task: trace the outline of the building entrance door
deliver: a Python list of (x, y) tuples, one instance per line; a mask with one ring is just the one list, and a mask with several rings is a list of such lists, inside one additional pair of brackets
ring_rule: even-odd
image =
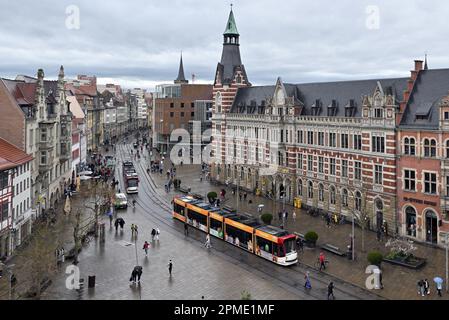
[(426, 241), (432, 243), (436, 244), (438, 240), (438, 220), (436, 214), (432, 211), (427, 211), (426, 214)]

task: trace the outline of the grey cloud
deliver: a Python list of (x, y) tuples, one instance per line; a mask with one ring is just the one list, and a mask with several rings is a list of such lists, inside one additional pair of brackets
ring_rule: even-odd
[[(73, 0), (12, 1), (0, 0), (0, 76), (12, 77), (19, 73), (32, 75), (42, 66), (49, 77), (56, 76), (59, 66), (63, 64), (69, 77), (78, 74), (96, 74), (99, 78), (126, 79), (140, 79), (144, 82), (170, 81), (176, 77), (179, 54), (182, 49), (187, 78), (193, 73), (202, 81), (212, 81), (217, 63), (221, 57), (222, 35), (229, 12), (228, 2), (202, 0), (134, 1), (106, 0), (101, 1)], [(234, 2), (234, 11), (238, 29), (241, 35), (241, 53), (250, 81), (255, 84), (272, 84), (279, 75), (287, 82), (307, 82), (395, 76), (407, 76), (415, 58), (423, 58), (425, 52), (429, 52), (429, 63), (432, 68), (449, 67), (448, 45), (445, 40), (449, 30), (446, 19), (449, 14), (449, 4), (442, 0), (389, 1), (385, 0), (339, 1), (322, 0), (312, 1), (241, 0)], [(65, 27), (66, 7), (73, 4), (79, 6), (81, 29), (71, 31)], [(377, 5), (380, 11), (380, 30), (370, 30), (366, 27), (367, 5)]]

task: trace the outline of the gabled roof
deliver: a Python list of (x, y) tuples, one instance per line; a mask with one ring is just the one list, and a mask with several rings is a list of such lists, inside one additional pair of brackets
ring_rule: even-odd
[(408, 127), (413, 128), (438, 129), (439, 125), (439, 104), (442, 98), (449, 95), (449, 69), (434, 69), (432, 70), (422, 70), (418, 75), (413, 92), (412, 92), (408, 103), (404, 111), (400, 126), (404, 128)]
[(12, 168), (26, 163), (33, 160), (32, 156), (25, 153), (25, 152), (4, 140), (4, 139), (0, 138), (0, 170), (4, 170)]

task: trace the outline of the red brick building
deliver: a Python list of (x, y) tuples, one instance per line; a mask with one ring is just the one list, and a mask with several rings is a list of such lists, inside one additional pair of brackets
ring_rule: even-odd
[(422, 62), (417, 62), (417, 66), (409, 81), (410, 86), (408, 92), (410, 98), (407, 104), (401, 105), (402, 116), (400, 120), (397, 136), (398, 172), (398, 212), (401, 228), (401, 233), (414, 239), (435, 244), (444, 242), (445, 236), (449, 231), (449, 76), (449, 69), (429, 70), (426, 64), (423, 69)]

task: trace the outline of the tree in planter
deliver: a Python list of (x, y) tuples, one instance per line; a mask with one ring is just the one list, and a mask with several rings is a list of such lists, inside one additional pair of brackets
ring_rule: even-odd
[(218, 196), (216, 192), (214, 191), (212, 191), (208, 193), (207, 196), (208, 199), (211, 204), (212, 204), (216, 201), (215, 200)]
[(82, 211), (79, 209), (77, 209), (73, 218), (72, 224), (73, 222), (73, 230), (74, 252), (74, 259), (73, 263), (76, 264), (78, 263), (78, 256), (81, 250), (83, 243), (84, 239), (87, 237), (89, 232), (95, 224), (95, 215), (93, 218), (92, 216), (84, 217), (82, 215)]
[(413, 243), (406, 240), (402, 240), (398, 238), (390, 238), (385, 245), (386, 248), (390, 248), (390, 252), (387, 256), (387, 258), (392, 259), (394, 259), (401, 258), (405, 260), (409, 257), (413, 256), (413, 251), (417, 250), (417, 247), (413, 245)]
[(306, 233), (304, 237), (306, 242), (307, 243), (311, 245), (315, 246), (318, 239), (318, 235), (317, 233), (313, 231), (310, 231)]
[(380, 267), (381, 263), (383, 259), (383, 254), (377, 251), (373, 251), (368, 254), (367, 259), (371, 265), (375, 265), (379, 267)]
[(262, 214), (260, 218), (261, 218), (261, 219), (265, 224), (270, 225), (273, 219), (273, 215), (269, 213), (266, 213)]
[(82, 188), (83, 191), (80, 192), (81, 197), (86, 199), (84, 203), (84, 208), (88, 209), (89, 212), (93, 214), (94, 222), (93, 228), (95, 233), (95, 237), (98, 237), (98, 231), (99, 217), (107, 212), (112, 204), (111, 200), (114, 195), (114, 189), (109, 188), (107, 184), (104, 184), (98, 181), (93, 183), (91, 181), (86, 188)]

